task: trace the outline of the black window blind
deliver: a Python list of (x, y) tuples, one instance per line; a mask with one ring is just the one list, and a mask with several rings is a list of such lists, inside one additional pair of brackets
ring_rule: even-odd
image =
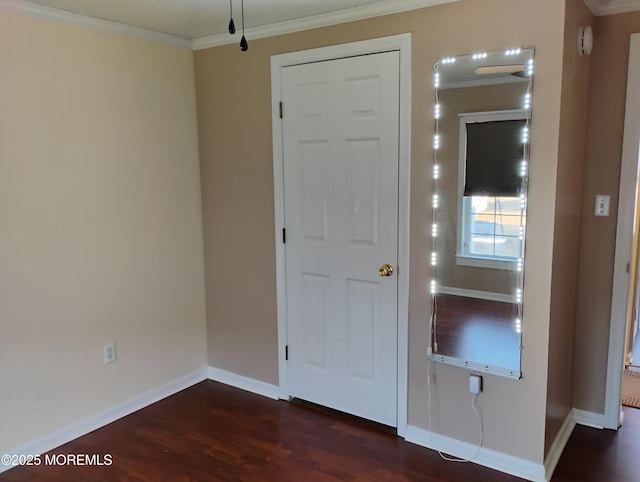
[(522, 119), (466, 123), (466, 144), (464, 196), (480, 195), (503, 196), (519, 196), (521, 183), (521, 164), (524, 154), (523, 129), (526, 125), (526, 120)]

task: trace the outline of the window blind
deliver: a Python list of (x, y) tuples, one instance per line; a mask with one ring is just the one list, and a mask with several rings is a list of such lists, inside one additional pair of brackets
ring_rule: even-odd
[(521, 164), (524, 155), (522, 137), (522, 131), (527, 121), (523, 119), (466, 123), (466, 143), (464, 196), (478, 195), (509, 196), (520, 196), (521, 176), (520, 178)]

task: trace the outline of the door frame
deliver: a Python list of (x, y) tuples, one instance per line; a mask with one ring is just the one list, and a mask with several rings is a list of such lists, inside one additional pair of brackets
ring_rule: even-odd
[(630, 87), (640, 85), (640, 34), (631, 34), (630, 41), (625, 116), (623, 138), (618, 206), (610, 322), (610, 329), (605, 396), (604, 427), (616, 430), (620, 426), (622, 375), (625, 357), (627, 326), (627, 316), (629, 305), (630, 276), (627, 270), (632, 255), (636, 204), (636, 192), (638, 185), (638, 162), (640, 139), (640, 92)]
[(288, 66), (393, 51), (400, 51), (399, 144), (398, 237), (398, 292), (397, 315), (398, 330), (397, 393), (397, 434), (404, 437), (407, 426), (408, 371), (409, 282), (410, 202), (411, 122), (412, 33), (391, 36), (271, 56), (271, 86), (275, 230), (278, 349), (279, 383), (279, 395), (281, 399), (288, 399), (287, 363), (286, 359), (287, 329), (285, 247), (282, 237), (284, 225), (284, 170), (282, 121), (280, 117), (281, 85), (281, 69)]

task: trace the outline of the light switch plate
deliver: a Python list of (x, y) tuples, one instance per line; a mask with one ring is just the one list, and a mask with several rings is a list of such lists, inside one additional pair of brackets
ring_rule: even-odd
[(609, 216), (610, 196), (608, 195), (596, 195), (594, 214), (596, 216)]

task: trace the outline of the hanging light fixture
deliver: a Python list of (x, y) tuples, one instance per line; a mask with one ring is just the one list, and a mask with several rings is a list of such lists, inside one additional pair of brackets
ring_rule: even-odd
[(230, 34), (235, 34), (236, 30), (235, 24), (233, 18), (233, 13), (232, 0), (230, 0), (230, 19), (228, 27), (228, 30)]
[(248, 45), (247, 41), (245, 37), (245, 32), (244, 11), (244, 0), (241, 0), (241, 9), (242, 31), (242, 36), (240, 44), (240, 47), (243, 52), (248, 50)]

